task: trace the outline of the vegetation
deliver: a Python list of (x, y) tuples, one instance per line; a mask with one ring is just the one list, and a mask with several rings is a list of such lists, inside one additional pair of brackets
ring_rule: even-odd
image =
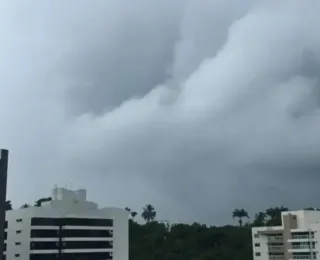
[(29, 204), (24, 204), (19, 208), (23, 209), (24, 208), (28, 208), (32, 206)]
[[(229, 216), (237, 220), (238, 224), (234, 226), (228, 225), (220, 227), (203, 225), (198, 223), (188, 224), (170, 224), (166, 221), (156, 221), (156, 210), (153, 205), (148, 204), (141, 210), (141, 216), (145, 223), (138, 223), (135, 219), (139, 214), (128, 207), (125, 208), (131, 218), (129, 221), (129, 231), (130, 241), (129, 245), (130, 253), (130, 260), (253, 260), (252, 253), (251, 227), (258, 226), (268, 226), (281, 225), (281, 212), (289, 209), (282, 206), (267, 209), (263, 212), (255, 213), (251, 223), (248, 212), (244, 209), (235, 209)], [(51, 200), (51, 198), (42, 198), (36, 201), (35, 206), (40, 206), (41, 202)], [(6, 201), (6, 210), (12, 209), (11, 202)], [(20, 208), (25, 208), (30, 207), (30, 204), (25, 204)], [(318, 210), (313, 208), (305, 208), (309, 210)], [(249, 222), (243, 223), (245, 219)]]
[(247, 212), (243, 209), (235, 209), (233, 212), (233, 218), (238, 218), (238, 222), (240, 227), (242, 227), (243, 223), (242, 218), (247, 217), (245, 218), (249, 218), (249, 216)]
[(12, 210), (12, 205), (10, 200), (9, 200), (5, 202), (5, 210), (7, 211), (8, 210)]
[(46, 198), (41, 198), (36, 201), (34, 206), (36, 207), (40, 207), (41, 205), (41, 203), (50, 201), (53, 199), (50, 197), (44, 197)]

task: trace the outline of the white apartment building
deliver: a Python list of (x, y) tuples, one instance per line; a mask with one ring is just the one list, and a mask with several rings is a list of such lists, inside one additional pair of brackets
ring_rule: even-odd
[(252, 228), (252, 236), (254, 260), (282, 260), (305, 259), (316, 259), (320, 260), (320, 211), (305, 210), (295, 211), (282, 212), (282, 226), (262, 227), (258, 227)]
[(105, 259), (124, 260), (128, 260), (129, 249), (128, 232), (128, 214), (124, 209), (114, 208), (103, 208), (99, 209), (97, 204), (86, 200), (86, 190), (80, 190), (74, 191), (63, 188), (53, 188), (52, 201), (46, 202), (39, 207), (32, 207), (24, 209), (11, 210), (6, 212), (4, 260), (58, 260), (62, 259), (71, 260), (100, 260)]

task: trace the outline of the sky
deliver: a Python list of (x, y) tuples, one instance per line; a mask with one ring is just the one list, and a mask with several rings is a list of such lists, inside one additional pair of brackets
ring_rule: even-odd
[(38, 197), (49, 196), (54, 185), (76, 188), (87, 188), (88, 199), (99, 202), (101, 206), (129, 207), (138, 212), (148, 203), (155, 206), (158, 219), (173, 222), (198, 222), (216, 225), (232, 223), (232, 211), (236, 208), (244, 208), (252, 214), (271, 206), (286, 206), (293, 209), (312, 206), (319, 207), (320, 155), (320, 34), (319, 1), (287, 0), (174, 0), (105, 0), (0, 1), (0, 56), (0, 147), (10, 149), (8, 196), (15, 207), (35, 201)]

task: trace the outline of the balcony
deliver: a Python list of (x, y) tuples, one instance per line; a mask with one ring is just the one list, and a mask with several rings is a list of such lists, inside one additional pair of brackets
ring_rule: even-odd
[(283, 236), (268, 236), (268, 242), (282, 242), (283, 240)]
[(314, 235), (309, 235), (311, 236), (307, 235), (292, 235), (292, 239), (291, 237), (292, 240), (297, 239), (305, 239), (309, 240), (310, 239), (314, 239), (315, 238)]
[(317, 259), (316, 256), (306, 256), (300, 255), (302, 256), (291, 256), (293, 257), (289, 259), (291, 260), (313, 260)]
[(315, 245), (292, 245), (292, 249), (309, 249), (307, 250), (311, 249), (315, 249)]
[(295, 242), (307, 242), (314, 241), (315, 239), (314, 235), (292, 235), (292, 237), (288, 239), (288, 242), (294, 243)]
[(268, 247), (268, 251), (271, 252), (283, 252), (284, 248), (283, 245), (269, 245)]
[(284, 260), (284, 256), (269, 256), (269, 260)]

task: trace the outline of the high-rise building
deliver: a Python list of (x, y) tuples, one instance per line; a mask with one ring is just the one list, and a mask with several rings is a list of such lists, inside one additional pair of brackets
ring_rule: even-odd
[(100, 260), (105, 259), (128, 260), (128, 213), (124, 209), (107, 207), (99, 209), (97, 204), (86, 200), (86, 190), (83, 189), (74, 191), (57, 187), (53, 189), (51, 200), (42, 203), (40, 207), (32, 207), (7, 211), (6, 218), (6, 238), (5, 255), (7, 260), (11, 259), (28, 260), (57, 260), (61, 259), (72, 260)]
[(258, 227), (252, 228), (252, 236), (254, 260), (282, 260), (305, 259), (320, 259), (320, 211), (314, 210), (302, 210), (298, 211), (294, 211), (282, 212), (282, 225), (278, 226)]
[[(4, 247), (4, 233), (5, 213), (6, 191), (7, 189), (7, 176), (8, 156), (8, 150), (5, 150), (1, 149), (0, 152), (0, 249), (2, 250)], [(0, 250), (0, 260), (2, 260), (2, 254)]]

